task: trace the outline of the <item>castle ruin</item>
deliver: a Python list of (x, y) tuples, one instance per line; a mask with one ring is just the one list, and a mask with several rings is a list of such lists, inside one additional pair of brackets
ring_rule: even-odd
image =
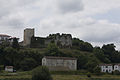
[(72, 38), (71, 34), (62, 34), (60, 35), (59, 33), (55, 34), (50, 34), (49, 36), (45, 37), (35, 37), (34, 33), (34, 29), (32, 29), (28, 28), (24, 30), (24, 42), (23, 40), (24, 46), (34, 48), (42, 48), (46, 47), (49, 43), (54, 42), (58, 47), (63, 48), (68, 48), (72, 47)]

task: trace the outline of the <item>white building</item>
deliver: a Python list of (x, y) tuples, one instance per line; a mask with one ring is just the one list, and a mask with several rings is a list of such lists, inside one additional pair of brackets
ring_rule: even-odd
[(105, 72), (112, 73), (112, 72), (117, 70), (118, 71), (120, 72), (120, 64), (114, 64), (116, 65), (110, 64), (100, 64), (99, 67), (101, 68), (101, 72)]
[(111, 64), (101, 64), (99, 65), (101, 69), (101, 72), (105, 72), (112, 73), (113, 69), (113, 65)]
[(77, 70), (77, 59), (76, 58), (64, 57), (57, 57), (47, 56), (42, 59), (42, 65), (44, 66), (46, 66), (50, 69), (48, 70), (55, 71), (59, 71), (72, 70)]
[(6, 66), (5, 69), (5, 71), (12, 72), (13, 72), (13, 66)]
[(120, 64), (115, 64), (114, 67), (114, 71), (116, 71), (116, 70), (120, 72)]
[(0, 44), (1, 44), (5, 41), (9, 41), (9, 39), (11, 36), (3, 34), (0, 34)]
[(11, 46), (14, 38), (18, 39), (16, 40), (19, 41), (19, 38), (8, 36), (10, 35), (0, 34), (0, 45), (5, 44), (3, 43), (7, 43), (5, 45), (7, 46)]

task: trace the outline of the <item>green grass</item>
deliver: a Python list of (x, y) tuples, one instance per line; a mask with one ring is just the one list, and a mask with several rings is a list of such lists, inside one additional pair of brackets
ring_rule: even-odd
[(56, 80), (88, 80), (90, 79), (85, 76), (75, 75), (53, 75), (53, 79)]
[(84, 75), (88, 72), (84, 70), (78, 70), (76, 71), (51, 71), (50, 73), (54, 75)]
[[(53, 80), (120, 80), (120, 75), (110, 75), (104, 74), (106, 75), (98, 76), (92, 75), (91, 78), (89, 78), (85, 75), (81, 74), (77, 75), (68, 74), (64, 74), (60, 73), (62, 74), (58, 73), (60, 74), (52, 74)], [(0, 80), (31, 80), (32, 76), (31, 74), (33, 73), (30, 71), (26, 71), (24, 72), (16, 72), (13, 76), (13, 73), (4, 72), (0, 73)]]
[(114, 76), (110, 75), (98, 76), (93, 76), (90, 78), (89, 78), (85, 75), (53, 75), (53, 79), (56, 80), (120, 80), (120, 76)]

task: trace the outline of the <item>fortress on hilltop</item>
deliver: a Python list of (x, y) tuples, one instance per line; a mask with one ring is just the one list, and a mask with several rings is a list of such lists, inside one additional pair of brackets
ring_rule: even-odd
[(68, 48), (72, 47), (72, 38), (71, 34), (58, 34), (60, 33), (54, 34), (50, 34), (49, 36), (45, 37), (35, 37), (35, 29), (33, 28), (26, 28), (24, 31), (24, 37), (23, 46), (25, 47), (38, 48), (42, 48), (47, 47), (48, 44), (52, 42), (54, 42), (58, 47), (63, 48)]

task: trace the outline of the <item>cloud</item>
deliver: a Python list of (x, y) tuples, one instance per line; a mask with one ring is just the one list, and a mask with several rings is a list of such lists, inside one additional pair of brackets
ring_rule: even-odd
[(57, 1), (58, 3), (58, 7), (61, 12), (64, 13), (77, 12), (83, 10), (83, 4), (81, 0), (59, 0)]
[(87, 26), (86, 32), (87, 32), (84, 36), (83, 38), (88, 41), (93, 42), (100, 42), (104, 43), (109, 42), (117, 42), (115, 41), (119, 40), (120, 36), (119, 37), (120, 32), (118, 30), (120, 29), (119, 25), (120, 27), (120, 24), (111, 23), (105, 20), (101, 20), (103, 21), (96, 21), (96, 23), (92, 25), (89, 25), (89, 29)]
[(59, 33), (57, 32), (64, 33), (69, 33), (73, 35), (73, 37), (77, 37), (83, 40), (90, 42), (94, 45), (100, 45), (106, 43), (113, 42), (117, 44), (119, 42), (120, 36), (119, 37), (120, 32), (118, 31), (120, 28), (119, 29), (120, 24), (119, 22), (116, 24), (108, 21), (111, 21), (108, 19), (104, 20), (102, 19), (96, 20), (93, 16), (107, 13), (111, 10), (118, 9), (120, 8), (120, 0), (23, 0), (0, 0), (0, 32), (3, 33), (9, 34), (13, 36), (19, 37), (22, 41), (23, 35), (23, 29), (27, 27), (34, 27), (36, 31), (36, 35), (39, 36), (46, 36), (51, 33)]
[(81, 39), (85, 40), (86, 41), (99, 43), (98, 42), (104, 43), (111, 42), (115, 42), (119, 40), (120, 36), (119, 37), (120, 31), (119, 33), (120, 26), (119, 28), (120, 24), (111, 23), (106, 20), (102, 20), (98, 21), (94, 19), (89, 17), (90, 18), (80, 18), (79, 20), (78, 16), (74, 16), (72, 17), (64, 17), (64, 19), (63, 21), (63, 17), (60, 17), (55, 19), (49, 20), (45, 20), (42, 22), (41, 23), (42, 28), (45, 33), (47, 32), (48, 35), (51, 32), (55, 32), (53, 33), (57, 32), (72, 33), (74, 37), (75, 37), (75, 36), (80, 38)]

